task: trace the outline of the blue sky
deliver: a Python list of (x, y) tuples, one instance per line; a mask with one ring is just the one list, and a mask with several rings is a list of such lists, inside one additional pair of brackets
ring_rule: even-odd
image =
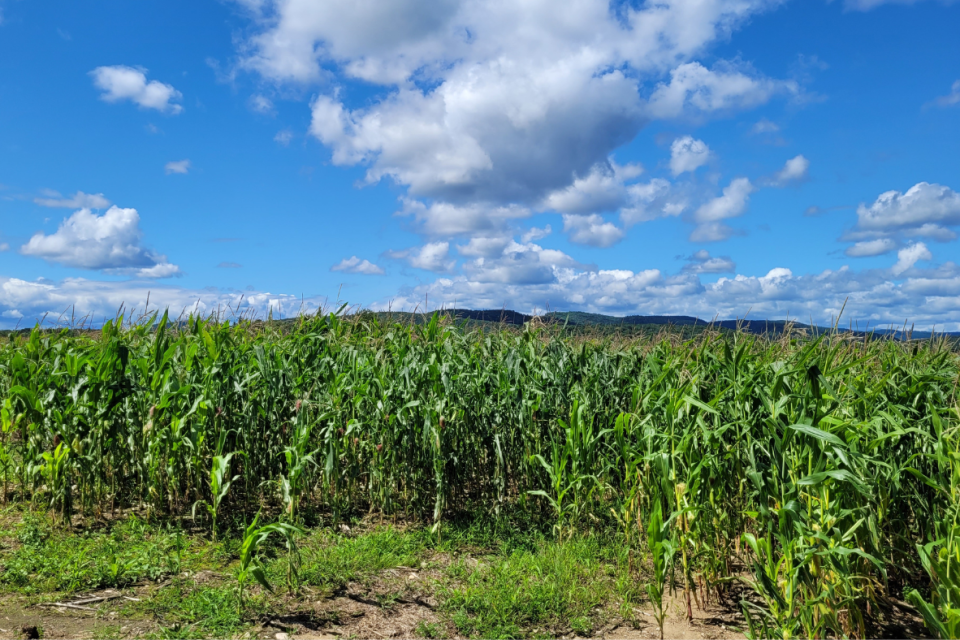
[(0, 0), (0, 328), (73, 317), (111, 318), (119, 306), (186, 309), (292, 313), (341, 300), (371, 308), (506, 307), (522, 311), (579, 309), (612, 314), (679, 314), (830, 321), (846, 301), (845, 321), (960, 330), (960, 165), (960, 2), (872, 0), (669, 0), (660, 2), (449, 0), (254, 0), (147, 3)]

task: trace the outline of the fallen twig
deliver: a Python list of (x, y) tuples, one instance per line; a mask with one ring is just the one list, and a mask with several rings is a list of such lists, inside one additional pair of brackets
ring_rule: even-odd
[(72, 609), (96, 612), (97, 611), (95, 608), (72, 604), (70, 603), (53, 602), (51, 603), (39, 603), (38, 606), (42, 606), (60, 608), (68, 608)]
[(115, 594), (113, 595), (101, 596), (86, 598), (74, 601), (68, 604), (75, 605), (81, 605), (110, 600), (125, 597), (120, 594)]

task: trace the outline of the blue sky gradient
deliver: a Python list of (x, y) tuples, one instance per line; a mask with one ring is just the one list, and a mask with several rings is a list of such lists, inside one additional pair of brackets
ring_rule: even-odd
[(521, 311), (578, 309), (611, 314), (681, 314), (829, 322), (846, 301), (845, 321), (960, 330), (960, 193), (960, 47), (960, 2), (862, 0), (673, 0), (662, 2), (440, 0), (255, 0), (146, 3), (0, 0), (0, 329), (73, 315), (99, 322), (120, 306), (160, 308), (292, 313), (340, 299), (369, 308), (506, 307)]

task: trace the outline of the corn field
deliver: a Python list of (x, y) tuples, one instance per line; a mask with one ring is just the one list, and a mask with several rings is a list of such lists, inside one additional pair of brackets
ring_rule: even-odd
[(421, 324), (390, 323), (370, 314), (347, 317), (333, 313), (301, 319), (282, 332), (272, 325), (230, 324), (197, 317), (171, 324), (166, 315), (138, 323), (108, 322), (97, 336), (38, 331), (9, 337), (0, 349), (2, 499), (32, 503), (66, 524), (76, 513), (96, 518), (129, 506), (146, 506), (154, 518), (190, 519), (216, 537), (226, 514), (261, 514), (295, 525), (307, 514), (378, 514), (425, 520), (440, 536), (445, 520), (460, 512), (481, 512), (495, 518), (508, 509), (525, 509), (545, 520), (561, 540), (592, 529), (612, 529), (654, 567), (648, 592), (655, 602), (671, 585), (681, 593), (687, 610), (732, 597), (735, 583), (747, 586), (742, 605), (749, 637), (867, 637), (892, 596), (905, 598), (919, 610), (931, 632), (945, 638), (960, 635), (960, 417), (957, 406), (958, 358), (945, 342), (903, 343), (841, 335), (761, 337), (708, 331), (686, 342), (670, 334), (630, 341), (565, 337), (553, 328), (464, 331), (435, 317)]

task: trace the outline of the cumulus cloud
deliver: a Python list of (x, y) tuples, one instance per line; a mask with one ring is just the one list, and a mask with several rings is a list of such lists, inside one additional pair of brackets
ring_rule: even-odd
[(661, 178), (655, 178), (646, 183), (639, 183), (631, 185), (627, 188), (627, 204), (620, 212), (621, 222), (627, 227), (640, 223), (660, 218), (678, 216), (688, 208), (688, 198), (682, 189)]
[(786, 161), (785, 165), (773, 178), (772, 183), (777, 186), (782, 186), (807, 180), (810, 163), (803, 155), (799, 155)]
[(635, 164), (619, 166), (611, 159), (606, 162), (595, 165), (585, 177), (574, 179), (573, 183), (563, 189), (552, 192), (544, 200), (542, 208), (565, 214), (587, 214), (616, 210), (623, 206), (628, 199), (628, 183), (643, 172), (642, 166)]
[(602, 248), (609, 247), (623, 239), (624, 231), (613, 223), (605, 221), (600, 214), (584, 215), (571, 215), (563, 214), (564, 230), (572, 242)]
[(502, 255), (504, 250), (514, 242), (509, 236), (497, 236), (493, 237), (474, 237), (465, 245), (458, 245), (457, 250), (462, 256), (473, 257), (494, 257)]
[(725, 62), (712, 69), (708, 69), (696, 61), (681, 65), (672, 71), (670, 83), (661, 83), (650, 97), (645, 112), (653, 118), (666, 119), (684, 116), (705, 116), (715, 112), (727, 112), (755, 107), (768, 101), (777, 94), (797, 95), (801, 91), (797, 82), (775, 80), (742, 70)]
[(77, 191), (73, 196), (67, 197), (63, 197), (55, 191), (45, 191), (46, 197), (39, 198), (35, 198), (34, 202), (39, 205), (47, 207), (69, 208), (78, 209), (82, 208), (95, 209), (100, 209), (108, 207), (111, 203), (102, 193), (94, 194), (87, 194), (81, 191)]
[(331, 267), (330, 271), (367, 275), (382, 275), (386, 272), (382, 268), (365, 259), (361, 260), (356, 256), (351, 256), (350, 258), (346, 258)]
[(533, 243), (518, 243), (510, 241), (500, 252), (492, 251), (465, 264), (462, 278), (466, 279), (476, 287), (483, 287), (490, 283), (529, 286), (540, 285), (556, 281), (574, 269), (586, 269), (563, 251), (547, 249)]
[(750, 195), (756, 190), (748, 178), (735, 178), (728, 186), (724, 188), (721, 195), (701, 205), (694, 214), (693, 219), (697, 224), (689, 239), (694, 242), (713, 242), (727, 239), (737, 232), (721, 221), (734, 217), (740, 216), (746, 209)]
[(0, 242), (0, 252), (4, 252), (9, 250), (10, 249), (10, 245), (8, 243), (4, 242)]
[(0, 276), (0, 327), (11, 328), (19, 322), (21, 327), (39, 321), (46, 316), (45, 326), (69, 322), (72, 316), (77, 323), (83, 322), (97, 327), (107, 319), (112, 319), (121, 307), (128, 319), (136, 319), (144, 310), (162, 312), (167, 308), (173, 318), (195, 312), (203, 316), (215, 314), (226, 320), (241, 315), (264, 318), (272, 309), (275, 317), (294, 315), (300, 310), (315, 311), (323, 301), (319, 299), (302, 299), (300, 295), (277, 294), (254, 291), (219, 291), (213, 288), (192, 289), (141, 281), (99, 281), (80, 278), (71, 278), (57, 282), (46, 280), (29, 281)]
[(848, 256), (853, 257), (869, 257), (881, 255), (888, 253), (896, 249), (898, 245), (896, 242), (888, 238), (880, 238), (878, 239), (858, 242), (846, 249), (844, 253)]
[(881, 194), (871, 206), (860, 204), (857, 209), (857, 224), (842, 239), (854, 241), (879, 238), (915, 238), (920, 237), (943, 241), (955, 239), (957, 234), (950, 228), (960, 225), (960, 194), (945, 186), (920, 182), (904, 193), (892, 190)]
[(283, 146), (288, 146), (293, 137), (293, 133), (289, 130), (285, 129), (278, 132), (274, 137), (274, 141)]
[[(665, 274), (656, 269), (599, 269), (578, 263), (568, 255), (533, 244), (510, 243), (498, 257), (478, 257), (464, 265), (463, 273), (439, 279), (404, 291), (402, 295), (371, 306), (375, 309), (411, 310), (421, 306), (428, 295), (431, 308), (456, 305), (471, 308), (509, 308), (525, 311), (549, 308), (561, 310), (572, 309), (612, 314), (691, 315), (705, 319), (745, 317), (777, 319), (786, 318), (831, 325), (845, 303), (844, 325), (849, 318), (863, 328), (885, 324), (901, 325), (906, 318), (920, 329), (960, 330), (960, 267), (950, 262), (929, 269), (909, 268), (893, 281), (891, 269), (853, 270), (847, 267), (799, 276), (788, 268), (776, 267), (756, 275), (740, 274), (704, 284), (696, 273)], [(22, 318), (31, 323), (49, 312), (48, 323), (76, 305), (77, 318), (87, 316), (97, 324), (113, 316), (122, 304), (134, 318), (149, 297), (151, 310), (169, 308), (173, 316), (196, 309), (202, 315), (219, 312), (224, 318), (240, 312), (265, 316), (270, 309), (285, 316), (316, 309), (320, 300), (291, 295), (251, 291), (196, 290), (144, 282), (99, 282), (79, 278), (53, 282), (0, 277), (0, 326), (13, 327)]]
[[(321, 83), (326, 89), (312, 101), (309, 133), (330, 149), (333, 164), (366, 166), (366, 183), (389, 179), (406, 188), (408, 199), (424, 198), (423, 208), (430, 211), (444, 203), (465, 209), (474, 226), (483, 226), (478, 217), (499, 215), (496, 206), (588, 215), (630, 206), (631, 180), (608, 160), (612, 151), (631, 140), (651, 118), (701, 117), (759, 105), (778, 95), (791, 96), (801, 90), (794, 82), (768, 79), (745, 64), (719, 62), (708, 69), (694, 59), (710, 45), (727, 36), (750, 17), (777, 4), (774, 0), (711, 0), (624, 4), (614, 11), (606, 0), (584, 0), (566, 5), (560, 15), (555, 6), (541, 2), (502, 3), (495, 0), (400, 0), (389, 2), (241, 0), (253, 23), (252, 35), (241, 47), (241, 65), (274, 82)], [(346, 94), (351, 84), (340, 79), (360, 80), (386, 89), (356, 109)], [(678, 202), (671, 209), (654, 214), (648, 205), (640, 214), (628, 216), (632, 223), (677, 212)]]
[(103, 91), (101, 99), (108, 102), (115, 102), (129, 100), (146, 109), (155, 109), (159, 111), (174, 114), (182, 113), (183, 107), (176, 103), (183, 95), (172, 86), (155, 80), (147, 82), (145, 70), (122, 65), (99, 67), (90, 72), (96, 87)]
[[(509, 279), (510, 271), (492, 271), (505, 277), (499, 279), (467, 273), (418, 286), (397, 297), (379, 303), (375, 308), (412, 309), (429, 296), (431, 305), (458, 305), (473, 308), (509, 308), (525, 311), (548, 308), (561, 310), (574, 309), (602, 313), (656, 315), (686, 314), (706, 319), (743, 317), (749, 311), (752, 318), (812, 320), (823, 325), (831, 324), (845, 303), (844, 319), (852, 319), (862, 328), (884, 324), (902, 325), (905, 317), (922, 329), (935, 325), (942, 330), (960, 330), (960, 266), (950, 263), (931, 270), (908, 270), (902, 283), (892, 281), (890, 269), (855, 271), (848, 267), (800, 276), (783, 267), (768, 269), (765, 274), (722, 277), (715, 283), (702, 283), (697, 274), (687, 273), (671, 276), (656, 270), (601, 270), (570, 267), (524, 272), (527, 278), (522, 281)], [(523, 252), (520, 259), (531, 259)]]
[(692, 172), (709, 161), (710, 155), (710, 149), (705, 143), (690, 136), (675, 139), (671, 146), (670, 170), (675, 177), (685, 172)]
[(522, 234), (521, 238), (524, 243), (534, 242), (543, 238), (551, 234), (552, 230), (551, 225), (548, 224), (541, 228), (536, 227), (532, 227)]
[(925, 261), (932, 260), (932, 255), (924, 243), (919, 242), (902, 249), (898, 252), (898, 260), (892, 268), (893, 274), (899, 276), (912, 267), (919, 261), (923, 260)]
[(433, 242), (419, 247), (398, 251), (388, 251), (385, 255), (390, 258), (404, 261), (412, 267), (438, 273), (452, 272), (456, 264), (456, 260), (449, 257), (449, 242)]
[(439, 236), (486, 235), (502, 233), (512, 221), (528, 217), (531, 213), (529, 209), (518, 205), (501, 206), (478, 203), (458, 205), (442, 201), (438, 201), (428, 205), (419, 200), (402, 198), (403, 208), (396, 214), (403, 217), (413, 217), (415, 231), (428, 236)]
[(683, 267), (682, 272), (685, 273), (702, 274), (733, 273), (736, 269), (736, 264), (727, 256), (712, 257), (707, 250), (699, 250), (686, 259), (688, 264)]
[(165, 172), (167, 175), (176, 174), (188, 174), (192, 163), (187, 159), (177, 161), (171, 161), (165, 164)]
[(123, 274), (144, 278), (161, 278), (180, 275), (178, 266), (169, 263), (166, 257), (144, 248), (141, 243), (142, 233), (139, 227), (139, 215), (135, 209), (112, 206), (102, 215), (97, 215), (89, 209), (80, 209), (62, 222), (56, 232), (50, 235), (38, 232), (19, 250), (22, 254), (71, 267)]

